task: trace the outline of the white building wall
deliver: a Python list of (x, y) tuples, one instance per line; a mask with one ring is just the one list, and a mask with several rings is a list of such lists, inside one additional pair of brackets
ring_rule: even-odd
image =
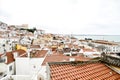
[(5, 46), (4, 48), (2, 43), (0, 43), (0, 54), (4, 53), (4, 52)]
[(120, 46), (116, 45), (112, 46), (114, 45), (107, 45), (109, 46), (105, 46), (107, 47), (106, 51), (108, 52), (112, 52), (115, 53), (120, 52)]
[(45, 80), (49, 80), (47, 79), (46, 66), (40, 66), (38, 72), (34, 75), (33, 76), (31, 79), (32, 80), (38, 80), (40, 77), (44, 79)]
[(16, 58), (16, 74), (19, 75), (31, 75), (32, 76), (37, 73), (40, 68), (40, 67), (44, 60), (44, 58)]
[[(99, 52), (83, 52), (83, 55), (86, 57), (95, 58), (96, 57), (100, 57), (101, 55), (101, 53)], [(96, 54), (98, 56), (93, 55)]]
[(7, 30), (7, 24), (0, 21), (0, 30), (3, 30), (1, 31), (6, 30)]
[[(6, 75), (8, 76), (4, 77), (1, 79), (0, 80), (10, 80), (14, 79), (12, 80), (31, 80), (30, 76), (26, 75)], [(11, 78), (12, 78), (12, 79), (11, 79)]]
[[(7, 65), (7, 75), (11, 75), (15, 73), (15, 62), (13, 62)], [(11, 70), (10, 68), (11, 66)]]
[(40, 67), (44, 60), (44, 58), (33, 58), (31, 59), (30, 60), (30, 73), (31, 75), (35, 74), (39, 71)]
[(37, 76), (38, 78), (39, 74), (43, 76), (44, 80), (47, 80), (47, 75), (46, 70), (46, 66), (41, 66), (41, 68)]
[(16, 62), (16, 75), (29, 75), (30, 73), (30, 68), (29, 63), (30, 65), (29, 60), (29, 58), (16, 58), (15, 62), (16, 60), (15, 64)]
[(10, 45), (9, 43), (8, 46), (7, 44), (5, 48), (7, 52), (13, 51), (12, 50), (12, 44)]
[(6, 43), (6, 39), (4, 38), (0, 38), (0, 43)]
[[(4, 53), (5, 51), (4, 50), (6, 50), (6, 52), (8, 52), (12, 51), (12, 43), (11, 39), (5, 38), (1, 38), (0, 41), (0, 53)], [(4, 45), (6, 46), (3, 46)]]

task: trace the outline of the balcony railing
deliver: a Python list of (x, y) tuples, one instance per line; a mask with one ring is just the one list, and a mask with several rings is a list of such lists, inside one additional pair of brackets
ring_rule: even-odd
[(106, 63), (112, 65), (120, 67), (120, 58), (119, 57), (115, 57), (110, 55), (104, 54), (102, 54), (101, 60)]

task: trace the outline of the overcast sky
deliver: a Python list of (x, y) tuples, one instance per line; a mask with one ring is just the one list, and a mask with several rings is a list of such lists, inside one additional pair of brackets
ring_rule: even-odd
[(0, 0), (0, 21), (4, 22), (8, 24), (29, 24), (30, 27), (35, 27), (40, 29), (44, 29), (46, 32), (64, 34), (100, 34), (102, 35), (107, 34), (114, 35), (112, 34), (120, 35), (120, 28), (119, 30), (120, 24), (120, 0)]

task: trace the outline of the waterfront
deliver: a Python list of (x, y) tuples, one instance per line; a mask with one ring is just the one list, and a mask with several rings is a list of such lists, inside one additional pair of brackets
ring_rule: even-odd
[(97, 40), (105, 40), (117, 42), (120, 42), (120, 35), (75, 35), (73, 36), (79, 39), (92, 38), (90, 39)]

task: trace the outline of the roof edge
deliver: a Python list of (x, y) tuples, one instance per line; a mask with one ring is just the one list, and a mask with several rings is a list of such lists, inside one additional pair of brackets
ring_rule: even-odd
[(69, 64), (76, 65), (80, 65), (92, 63), (101, 63), (101, 61), (99, 60), (92, 60), (88, 61), (75, 61), (63, 62), (50, 62), (46, 63), (49, 65), (56, 64)]

